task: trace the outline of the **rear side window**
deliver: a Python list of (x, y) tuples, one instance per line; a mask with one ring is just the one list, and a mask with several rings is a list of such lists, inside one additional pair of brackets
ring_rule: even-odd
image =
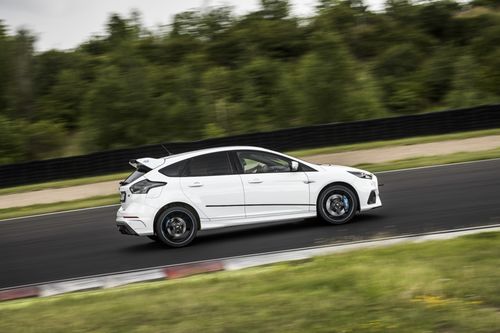
[(218, 152), (199, 156), (191, 158), (188, 162), (184, 176), (211, 176), (224, 175), (233, 174), (232, 169), (230, 164), (229, 157), (227, 152)]
[(159, 172), (169, 177), (179, 177), (181, 176), (187, 162), (188, 161), (184, 160), (176, 163), (174, 163), (159, 170)]

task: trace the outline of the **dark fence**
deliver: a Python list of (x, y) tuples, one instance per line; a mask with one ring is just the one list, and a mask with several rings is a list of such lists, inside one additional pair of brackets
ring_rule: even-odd
[[(472, 108), (429, 113), (352, 122), (328, 124), (287, 129), (270, 132), (248, 134), (229, 137), (224, 137), (192, 142), (177, 142), (165, 144), (172, 153), (179, 153), (203, 148), (232, 145), (250, 145), (264, 147), (280, 151), (382, 140), (403, 138), (424, 135), (440, 134), (500, 127), (500, 105), (490, 105)], [(167, 155), (160, 145), (151, 145), (135, 148), (100, 152), (87, 155), (38, 161), (0, 166), (0, 187), (11, 186), (88, 176), (101, 175), (130, 170), (128, 163), (129, 159), (144, 157), (158, 157)]]

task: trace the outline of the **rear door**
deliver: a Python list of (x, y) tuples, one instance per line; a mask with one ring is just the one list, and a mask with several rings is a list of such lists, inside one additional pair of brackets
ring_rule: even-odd
[(302, 171), (292, 171), (291, 166), (291, 160), (281, 156), (267, 152), (254, 150), (242, 150), (235, 153), (237, 161), (241, 166), (241, 172), (240, 176), (243, 183), (245, 195), (245, 203), (246, 217), (248, 218), (272, 215), (296, 214), (309, 212), (309, 183), (307, 175)]
[(205, 215), (211, 219), (224, 219), (245, 218), (243, 186), (240, 177), (233, 169), (227, 152), (217, 152), (194, 157), (188, 160), (181, 179), (181, 186), (184, 193), (197, 208), (205, 213)]

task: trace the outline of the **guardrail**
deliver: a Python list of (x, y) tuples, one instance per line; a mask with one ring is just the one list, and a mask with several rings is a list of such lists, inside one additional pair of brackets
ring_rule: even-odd
[[(382, 140), (395, 139), (425, 135), (442, 134), (456, 132), (500, 127), (500, 104), (469, 108), (395, 117), (340, 123), (336, 123), (293, 128), (261, 133), (254, 133), (189, 142), (174, 142), (165, 144), (172, 153), (177, 153), (204, 148), (231, 145), (248, 145), (259, 146), (281, 151)], [(6, 165), (0, 165), (0, 187), (12, 186), (43, 182), (47, 181), (108, 174), (130, 170), (128, 163), (129, 159), (144, 157), (158, 157), (167, 155), (159, 144), (133, 148), (99, 152), (80, 156), (53, 159)]]

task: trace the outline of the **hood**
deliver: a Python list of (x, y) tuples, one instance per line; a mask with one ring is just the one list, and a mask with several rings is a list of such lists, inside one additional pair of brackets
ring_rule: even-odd
[(322, 164), (318, 166), (320, 167), (325, 171), (335, 170), (342, 171), (347, 171), (362, 172), (371, 174), (372, 173), (365, 170), (355, 168), (347, 166), (336, 165), (326, 164)]

